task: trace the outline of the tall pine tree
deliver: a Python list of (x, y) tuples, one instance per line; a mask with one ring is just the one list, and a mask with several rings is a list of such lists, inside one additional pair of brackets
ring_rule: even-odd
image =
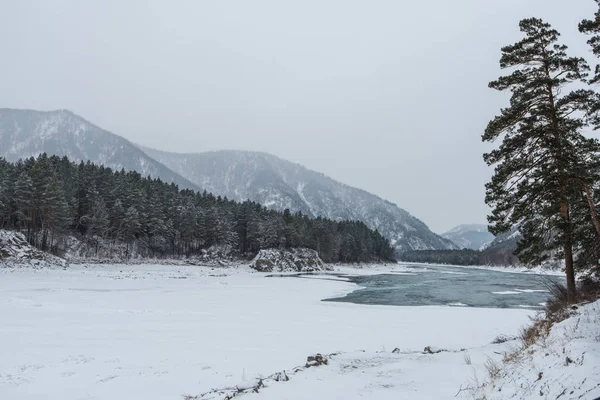
[(492, 89), (511, 92), (510, 105), (489, 123), (482, 139), (490, 143), (502, 137), (500, 147), (484, 155), (485, 163), (496, 166), (492, 180), (486, 186), (486, 203), (492, 207), (492, 214), (488, 217), (491, 232), (497, 234), (505, 232), (520, 223), (523, 239), (518, 243), (517, 254), (524, 263), (537, 264), (553, 256), (564, 259), (569, 300), (576, 301), (573, 252), (573, 227), (571, 216), (572, 199), (581, 193), (582, 183), (591, 179), (588, 175), (599, 148), (597, 141), (584, 137), (581, 132), (587, 121), (579, 116), (589, 111), (595, 93), (587, 90), (569, 91), (570, 84), (586, 79), (589, 68), (583, 59), (566, 56), (567, 47), (558, 43), (559, 33), (541, 19), (531, 18), (520, 21), (520, 29), (524, 36), (519, 42), (502, 48), (501, 69), (512, 69), (511, 73), (488, 84)]

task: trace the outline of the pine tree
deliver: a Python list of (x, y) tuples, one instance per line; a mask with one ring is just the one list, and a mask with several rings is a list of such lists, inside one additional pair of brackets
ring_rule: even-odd
[[(72, 163), (66, 158), (41, 156), (37, 159), (31, 158), (11, 164), (0, 158), (0, 222), (11, 229), (28, 229), (28, 239), (38, 247), (47, 247), (44, 237), (48, 236), (50, 250), (56, 252), (63, 250), (58, 247), (63, 234), (71, 234), (84, 242), (95, 244), (97, 254), (100, 241), (126, 245), (126, 257), (130, 252), (130, 247), (134, 246), (138, 256), (194, 256), (213, 245), (221, 245), (229, 248), (236, 256), (251, 257), (261, 249), (276, 247), (306, 247), (316, 249), (325, 261), (370, 261), (392, 252), (389, 242), (378, 233), (371, 231), (362, 223), (336, 222), (322, 218), (314, 221), (299, 213), (269, 211), (264, 207), (253, 202), (238, 203), (206, 193), (197, 193), (190, 190), (180, 190), (175, 184), (167, 184), (157, 179), (142, 178), (137, 172), (114, 171), (91, 163)], [(342, 249), (343, 241), (351, 244)]]
[(567, 47), (557, 43), (560, 34), (540, 19), (531, 18), (520, 21), (520, 29), (525, 37), (517, 43), (502, 48), (501, 69), (511, 68), (513, 72), (488, 84), (492, 89), (511, 92), (510, 106), (488, 124), (482, 140), (492, 142), (502, 136), (500, 147), (483, 156), (488, 165), (495, 165), (494, 175), (486, 187), (486, 203), (492, 207), (492, 214), (488, 217), (491, 232), (498, 235), (521, 223), (523, 238), (518, 245), (517, 254), (522, 262), (536, 264), (548, 259), (553, 252), (564, 258), (569, 300), (576, 301), (573, 253), (573, 224), (570, 216), (572, 199), (582, 192), (581, 182), (591, 178), (587, 175), (599, 149), (597, 141), (585, 137), (580, 133), (587, 120), (578, 117), (578, 112), (588, 112), (595, 93), (587, 90), (569, 91), (569, 84), (585, 79), (589, 68), (583, 59), (566, 56)]
[[(593, 53), (596, 57), (600, 57), (600, 0), (595, 0), (599, 8), (594, 15), (594, 20), (588, 20), (586, 19), (580, 22), (579, 27), (580, 32), (591, 36), (587, 43), (591, 48)], [(600, 81), (600, 65), (596, 65), (595, 70), (595, 74), (590, 83), (596, 83)]]
[(129, 256), (129, 245), (137, 238), (141, 231), (141, 225), (139, 213), (135, 206), (131, 206), (126, 210), (123, 222), (123, 238), (126, 242), (127, 246), (127, 256)]
[(95, 245), (95, 252), (98, 253), (98, 247), (101, 240), (104, 239), (109, 231), (110, 223), (109, 216), (109, 212), (102, 197), (98, 194), (94, 192), (92, 196), (90, 213), (87, 217), (87, 236), (91, 238)]
[(14, 216), (20, 229), (23, 229), (30, 220), (30, 217), (33, 199), (33, 184), (29, 176), (26, 172), (22, 172), (17, 179), (14, 186), (13, 200), (15, 204)]
[(12, 190), (12, 186), (11, 174), (12, 170), (11, 165), (2, 158), (0, 158), (0, 228), (3, 228), (8, 222), (10, 218), (11, 212), (11, 201), (10, 201)]
[(180, 225), (181, 237), (184, 246), (183, 251), (188, 257), (194, 249), (195, 236), (198, 228), (197, 221), (197, 217), (198, 213), (192, 199), (188, 198), (185, 203), (181, 208), (181, 223)]
[[(52, 248), (56, 236), (66, 232), (70, 221), (70, 209), (65, 197), (64, 191), (61, 183), (54, 175), (47, 187), (43, 197), (44, 197), (45, 209), (42, 215), (45, 219), (45, 225), (50, 233), (50, 248)], [(45, 237), (42, 243), (42, 249), (47, 248)]]

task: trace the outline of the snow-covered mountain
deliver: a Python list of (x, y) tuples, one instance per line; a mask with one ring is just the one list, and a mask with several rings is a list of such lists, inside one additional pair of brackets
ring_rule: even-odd
[(482, 251), (480, 258), (483, 264), (498, 265), (519, 265), (520, 263), (519, 259), (514, 255), (518, 242), (523, 238), (519, 230), (519, 226), (515, 226), (509, 231), (505, 233), (497, 235), (491, 243)]
[(201, 188), (213, 193), (238, 201), (249, 199), (279, 211), (288, 208), (293, 211), (299, 211), (312, 217), (322, 216), (335, 220), (360, 220), (390, 239), (395, 248), (399, 251), (415, 249), (451, 249), (457, 247), (451, 242), (430, 231), (424, 223), (396, 205), (365, 191), (338, 182), (322, 174), (266, 153), (230, 150), (192, 154), (169, 153), (151, 149), (143, 148), (145, 152)]
[(464, 248), (476, 250), (481, 250), (487, 247), (494, 239), (494, 235), (489, 232), (486, 225), (480, 224), (463, 224), (455, 227), (449, 231), (441, 234), (441, 236), (453, 242), (460, 248)]
[(73, 160), (87, 160), (115, 169), (135, 170), (145, 176), (150, 175), (186, 188), (201, 189), (239, 201), (250, 199), (273, 209), (299, 211), (312, 217), (321, 216), (336, 220), (359, 220), (388, 237), (398, 251), (422, 249), (452, 249), (457, 247), (452, 242), (430, 231), (424, 223), (397, 206), (365, 191), (342, 184), (324, 175), (266, 153), (237, 151), (224, 151), (194, 154), (176, 154), (138, 147), (122, 137), (104, 130), (67, 110), (50, 111), (46, 112), (30, 110), (0, 109), (0, 156), (12, 161), (27, 157), (36, 156), (43, 152), (52, 155), (66, 156)]
[(147, 155), (135, 145), (123, 138), (100, 128), (67, 110), (50, 111), (48, 112), (0, 108), (0, 156), (12, 161), (38, 155), (44, 152), (50, 155), (68, 156), (72, 161), (89, 160), (97, 164), (104, 165), (116, 170), (123, 168), (128, 171), (138, 171), (144, 176), (160, 177), (164, 181), (177, 183), (180, 187), (197, 189), (194, 185)]

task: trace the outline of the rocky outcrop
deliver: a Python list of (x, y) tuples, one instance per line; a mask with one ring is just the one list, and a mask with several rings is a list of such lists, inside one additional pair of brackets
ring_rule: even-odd
[(0, 230), (0, 267), (33, 267), (40, 268), (44, 267), (59, 268), (65, 268), (69, 265), (64, 259), (57, 257), (43, 251), (37, 249), (29, 244), (23, 234), (19, 232)]
[(250, 267), (259, 272), (313, 272), (333, 269), (322, 261), (315, 250), (302, 248), (288, 250), (270, 249), (261, 250), (251, 262)]
[(317, 353), (316, 355), (310, 356), (307, 357), (307, 361), (305, 365), (305, 368), (307, 368), (324, 365), (328, 365), (328, 360), (327, 356)]

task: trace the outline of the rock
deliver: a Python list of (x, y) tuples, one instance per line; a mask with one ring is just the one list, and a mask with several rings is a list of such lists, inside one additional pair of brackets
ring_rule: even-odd
[(428, 354), (435, 354), (448, 350), (440, 349), (430, 346), (426, 346), (423, 351), (423, 353)]
[(315, 355), (307, 357), (307, 361), (305, 365), (306, 368), (323, 365), (328, 365), (328, 358), (320, 353), (319, 353)]
[(262, 379), (255, 379), (255, 380), (244, 382), (241, 383), (236, 386), (237, 391), (240, 392), (244, 393), (253, 392), (258, 393), (259, 389), (263, 388), (264, 384)]
[(58, 268), (66, 268), (69, 264), (63, 259), (37, 249), (29, 244), (23, 234), (19, 232), (0, 230), (0, 267), (28, 267), (41, 268), (45, 267)]
[(251, 262), (250, 267), (260, 272), (313, 272), (333, 269), (324, 263), (320, 258), (315, 250), (303, 248), (296, 248), (287, 250), (273, 249), (262, 249)]
[(289, 381), (290, 378), (289, 377), (285, 371), (282, 371), (269, 376), (269, 379), (271, 379), (277, 382), (282, 382)]

